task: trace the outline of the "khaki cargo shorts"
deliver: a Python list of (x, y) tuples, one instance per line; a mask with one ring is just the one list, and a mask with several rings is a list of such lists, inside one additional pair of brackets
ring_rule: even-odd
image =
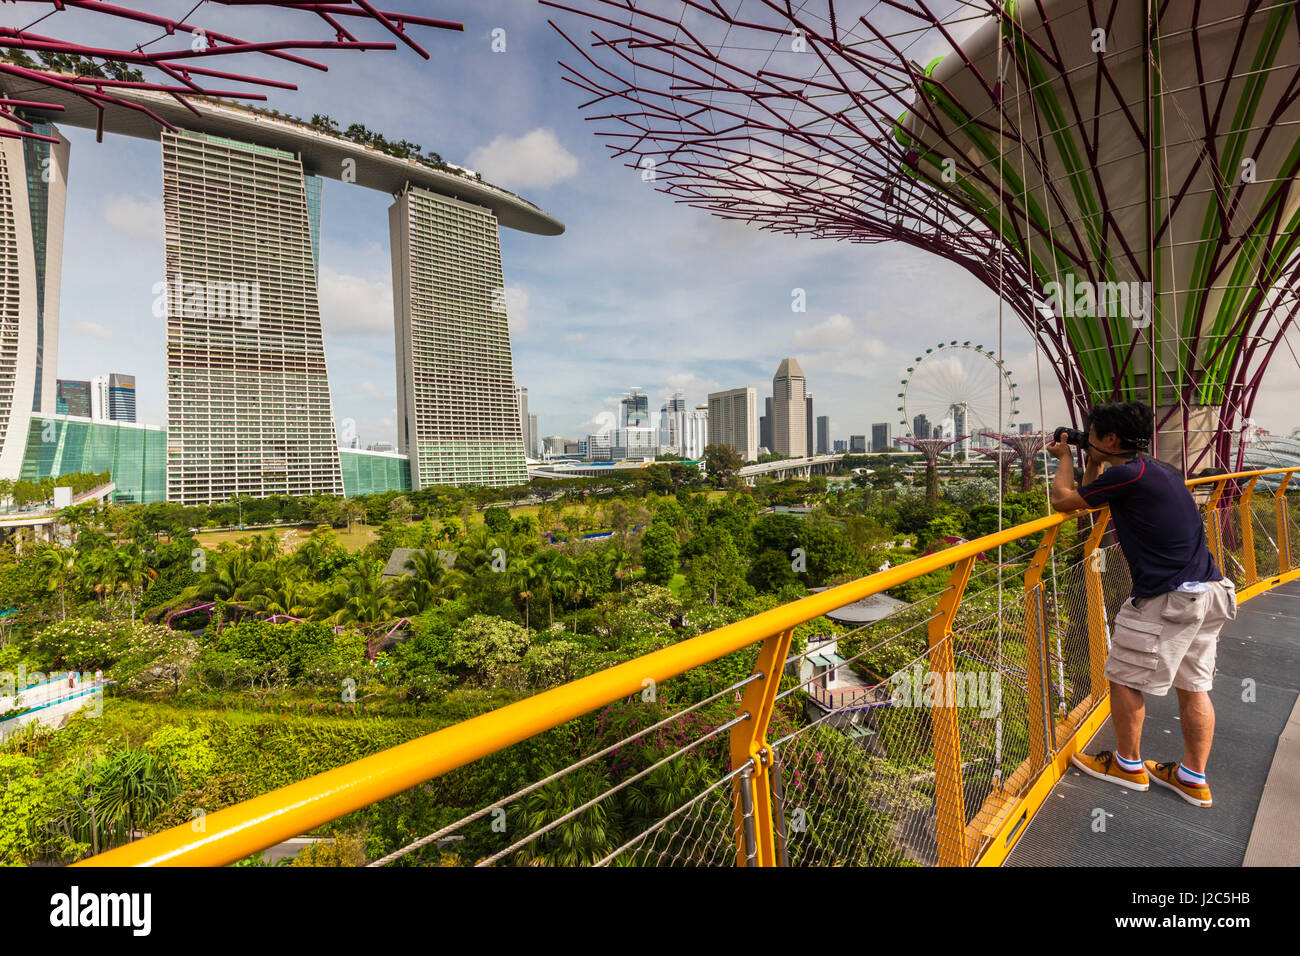
[(1106, 678), (1118, 684), (1158, 696), (1166, 696), (1171, 686), (1191, 692), (1207, 692), (1212, 689), (1219, 633), (1225, 621), (1236, 618), (1237, 604), (1235, 587), (1230, 579), (1211, 583), (1209, 590), (1198, 594), (1175, 590), (1153, 598), (1139, 599), (1128, 598), (1116, 613), (1105, 671)]

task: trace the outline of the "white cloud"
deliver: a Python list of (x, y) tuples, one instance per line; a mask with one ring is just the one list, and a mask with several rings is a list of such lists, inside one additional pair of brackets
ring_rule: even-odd
[(568, 343), (579, 343), (586, 340), (586, 335), (583, 333), (572, 333), (563, 337), (563, 342)]
[(512, 337), (526, 333), (532, 322), (532, 315), (529, 309), (530, 296), (524, 286), (507, 285), (504, 290), (504, 296), (509, 328)]
[(837, 348), (854, 341), (855, 333), (853, 321), (847, 316), (837, 313), (817, 325), (797, 330), (794, 334), (794, 343), (797, 347), (811, 349), (824, 349)]
[(111, 331), (101, 324), (87, 321), (79, 321), (74, 326), (74, 330), (82, 335), (106, 341), (112, 341), (115, 337)]
[(104, 220), (113, 228), (132, 238), (161, 241), (163, 232), (162, 227), (162, 202), (158, 200), (147, 200), (126, 196), (109, 196), (104, 207)]
[(482, 174), (487, 181), (515, 189), (545, 189), (574, 176), (578, 169), (578, 160), (565, 149), (551, 129), (539, 128), (516, 138), (498, 136), (487, 145), (473, 149), (466, 163)]
[(722, 390), (719, 382), (714, 379), (705, 379), (693, 373), (677, 373), (669, 375), (666, 379), (665, 383), (669, 392), (682, 391), (689, 402), (694, 401), (701, 401), (708, 392)]
[(388, 282), (381, 282), (339, 272), (327, 265), (322, 265), (320, 276), (320, 303), (322, 323), (329, 332), (339, 335), (355, 335), (392, 334), (393, 318), (392, 288)]

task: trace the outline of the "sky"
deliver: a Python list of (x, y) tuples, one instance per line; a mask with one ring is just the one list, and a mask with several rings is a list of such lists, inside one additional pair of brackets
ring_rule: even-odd
[[(430, 62), (409, 51), (326, 54), (330, 72), (249, 68), (300, 83), (300, 91), (273, 93), (266, 105), (306, 118), (318, 112), (422, 145), (535, 203), (566, 224), (562, 237), (539, 237), (502, 229), (502, 250), (516, 382), (526, 388), (542, 435), (584, 436), (634, 386), (648, 391), (653, 411), (678, 390), (691, 405), (705, 402), (709, 391), (754, 385), (761, 406), (780, 360), (793, 355), (804, 368), (818, 415), (830, 415), (832, 439), (871, 433), (872, 422), (890, 422), (898, 435), (900, 380), (923, 350), (954, 339), (1000, 349), (1021, 398), (1017, 422), (1065, 424), (1064, 406), (1054, 375), (1015, 316), (965, 270), (899, 243), (868, 246), (772, 235), (677, 204), (609, 155), (578, 107), (588, 97), (564, 80), (559, 61), (575, 62), (576, 53), (546, 21), (557, 13), (528, 0), (480, 0), (457, 3), (393, 0), (392, 7), (465, 22), (465, 33), (422, 31)], [(163, 319), (153, 315), (154, 288), (163, 278), (160, 145), (111, 135), (97, 145), (91, 131), (64, 129), (72, 143), (60, 318), (59, 377), (83, 379), (112, 371), (137, 375), (138, 419), (161, 424), (165, 417)], [(326, 178), (323, 197), (320, 300), (327, 363), (336, 421), (353, 420), (361, 446), (396, 441), (395, 374), (387, 216), (391, 196)], [(1256, 408), (1256, 423), (1284, 433), (1297, 424), (1300, 373), (1286, 353), (1274, 363)], [(0, 8), (0, 25), (20, 25), (36, 3)], [(180, 17), (193, 5), (159, 2), (149, 8)], [(236, 11), (215, 8), (210, 17), (233, 28)], [(801, 289), (807, 309), (793, 311)], [(316, 34), (299, 24), (288, 32)]]

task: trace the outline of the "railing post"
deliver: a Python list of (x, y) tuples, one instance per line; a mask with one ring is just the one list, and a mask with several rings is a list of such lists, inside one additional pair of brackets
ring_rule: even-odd
[(1250, 478), (1242, 494), (1239, 506), (1242, 535), (1243, 563), (1245, 575), (1244, 586), (1248, 587), (1258, 582), (1257, 565), (1254, 544), (1253, 523), (1251, 519), (1250, 506), (1258, 476)]
[(959, 723), (955, 694), (948, 694), (949, 687), (955, 690), (956, 681), (951, 629), (973, 566), (974, 556), (956, 562), (948, 585), (929, 624), (928, 635), (931, 668), (936, 682), (936, 703), (932, 710), (932, 729), (934, 753), (936, 800), (936, 826), (938, 849), (938, 866), (967, 866), (970, 862), (970, 850), (966, 841), (965, 810)]
[[(731, 768), (736, 769), (753, 760), (750, 773), (742, 773), (735, 778), (735, 811), (737, 843), (737, 865), (777, 866), (773, 821), (773, 806), (769, 776), (774, 759), (766, 737), (781, 678), (793, 638), (793, 628), (768, 637), (762, 644), (754, 672), (758, 677), (747, 684), (741, 706), (742, 713), (748, 713), (749, 719), (733, 727), (730, 734)], [(752, 821), (754, 845), (752, 858), (746, 843), (747, 816)], [(746, 814), (746, 806), (753, 808)]]
[(1227, 483), (1226, 479), (1216, 482), (1206, 507), (1206, 517), (1207, 545), (1221, 573), (1227, 575), (1223, 560), (1222, 539), (1219, 517), (1217, 513), (1219, 500)]
[(1289, 539), (1289, 526), (1285, 493), (1288, 484), (1294, 473), (1289, 471), (1283, 477), (1275, 493), (1275, 513), (1277, 533), (1278, 563), (1278, 574), (1291, 570)]
[(773, 820), (777, 851), (777, 865), (781, 867), (789, 867), (787, 835), (785, 827), (785, 797), (779, 757), (775, 748), (769, 748), (772, 756), (771, 775), (771, 788), (773, 800)]
[(1029, 748), (1030, 765), (1035, 768), (1043, 766), (1048, 758), (1048, 743), (1046, 739), (1046, 726), (1048, 718), (1043, 701), (1048, 676), (1045, 672), (1046, 650), (1046, 626), (1041, 613), (1043, 606), (1038, 592), (1048, 560), (1058, 536), (1061, 524), (1047, 530), (1026, 572), (1024, 582), (1026, 621), (1025, 627)]
[(1108, 692), (1108, 683), (1105, 677), (1105, 663), (1108, 653), (1107, 626), (1101, 562), (1104, 554), (1101, 550), (1101, 541), (1109, 524), (1110, 512), (1109, 506), (1105, 506), (1095, 515), (1093, 527), (1086, 544), (1083, 569), (1085, 581), (1089, 659), (1090, 695), (1094, 702), (1101, 700)]

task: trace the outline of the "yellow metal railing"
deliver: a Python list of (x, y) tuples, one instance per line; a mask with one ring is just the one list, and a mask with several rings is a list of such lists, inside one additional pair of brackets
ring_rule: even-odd
[[(963, 745), (979, 747), (958, 703), (946, 697), (928, 708), (928, 752), (924, 787), (933, 781), (934, 858), (939, 865), (997, 865), (1004, 859), (1077, 750), (1087, 742), (1110, 712), (1105, 671), (1108, 611), (1127, 591), (1127, 571), (1115, 547), (1103, 547), (1109, 511), (1050, 515), (827, 590), (690, 639), (205, 816), (200, 832), (185, 824), (83, 861), (80, 865), (227, 865), (553, 728), (746, 647), (760, 644), (758, 659), (729, 733), (735, 858), (739, 865), (773, 866), (789, 857), (779, 764), (768, 732), (796, 626), (933, 572), (949, 570), (949, 584), (935, 599), (925, 626), (928, 668), (941, 682), (957, 680), (957, 656), (978, 658), (974, 635), (990, 621), (962, 620), (967, 587), (976, 560), (1000, 555), (1003, 547), (1041, 535), (1025, 570), (1019, 607), (1003, 606), (999, 583), (997, 625), (1000, 642), (1004, 623), (1018, 635), (1023, 667), (998, 666), (1023, 677), (1023, 699), (1013, 708), (1027, 731), (1023, 759), (1007, 773), (998, 770), (990, 782), (976, 782), (963, 759)], [(1208, 543), (1220, 569), (1237, 583), (1240, 601), (1300, 576), (1300, 556), (1291, 555), (1291, 520), (1285, 494), (1297, 469), (1266, 469), (1187, 481), (1203, 507)], [(1064, 522), (1091, 519), (1078, 562), (1053, 567)], [(1271, 496), (1261, 496), (1259, 481), (1279, 481)], [(1260, 515), (1271, 503), (1272, 522)]]

